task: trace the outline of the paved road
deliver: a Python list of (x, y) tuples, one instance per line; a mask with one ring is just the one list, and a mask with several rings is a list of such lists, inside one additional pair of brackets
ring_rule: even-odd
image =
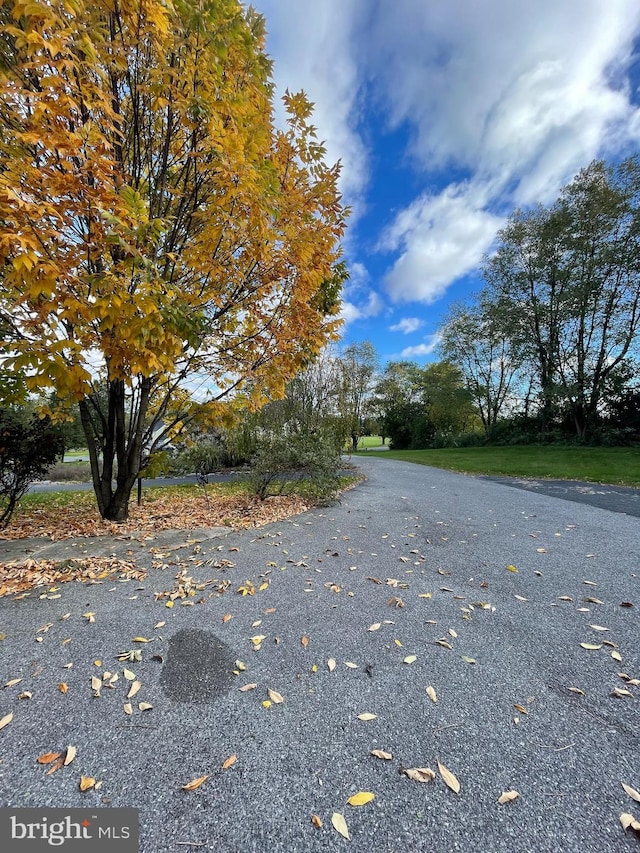
[[(0, 691), (0, 718), (11, 711), (15, 719), (0, 732), (0, 803), (18, 806), (126, 806), (140, 808), (142, 853), (193, 850), (281, 853), (349, 850), (359, 853), (414, 851), (508, 853), (620, 853), (639, 850), (638, 839), (624, 835), (618, 815), (640, 810), (619, 783), (640, 789), (640, 688), (617, 675), (640, 679), (638, 523), (633, 517), (498, 483), (385, 459), (357, 459), (368, 479), (336, 504), (263, 529), (225, 535), (180, 532), (148, 541), (112, 540), (112, 551), (148, 568), (155, 558), (168, 568), (151, 570), (145, 582), (61, 586), (52, 598), (0, 599), (0, 683), (22, 676), (22, 683)], [(169, 590), (180, 569), (199, 580), (218, 580), (170, 610), (153, 593)], [(122, 711), (129, 687), (115, 654), (139, 648), (143, 661), (128, 664), (142, 684), (129, 717)], [(438, 760), (460, 779), (458, 795), (439, 778), (425, 785), (407, 778), (403, 768), (437, 767)], [(76, 745), (75, 762), (48, 777), (36, 756)], [(93, 699), (90, 677), (107, 670), (121, 674), (115, 686)], [(348, 843), (331, 827), (332, 813), (344, 814), (352, 838)], [(360, 808), (346, 803), (357, 791), (373, 791), (377, 798)], [(79, 793), (80, 773), (103, 781), (100, 790)], [(200, 775), (210, 776), (198, 790), (186, 793), (180, 786)], [(4, 556), (23, 554), (30, 543), (5, 543)], [(496, 804), (501, 792), (516, 789), (521, 796), (507, 805)], [(92, 554), (93, 539), (63, 545)], [(249, 579), (256, 590), (252, 596), (234, 592)], [(285, 700), (264, 708), (269, 688)], [(372, 748), (392, 753), (391, 761), (371, 756)], [(227, 770), (221, 766), (231, 754), (238, 758)], [(426, 686), (436, 689), (437, 704), (427, 696)], [(257, 652), (250, 637), (265, 636)], [(310, 822), (314, 813), (323, 821), (319, 830)], [(154, 705), (140, 713), (138, 699)], [(618, 687), (633, 695), (610, 695)], [(17, 699), (25, 688), (33, 699)], [(227, 579), (227, 592), (214, 592)], [(134, 644), (137, 635), (152, 642)]]

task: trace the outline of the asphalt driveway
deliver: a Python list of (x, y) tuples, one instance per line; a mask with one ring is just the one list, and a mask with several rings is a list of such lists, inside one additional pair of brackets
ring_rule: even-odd
[[(621, 783), (640, 791), (640, 629), (639, 533), (636, 517), (490, 481), (380, 458), (357, 459), (368, 479), (334, 505), (261, 529), (234, 534), (216, 530), (160, 534), (154, 539), (76, 540), (56, 547), (42, 542), (0, 543), (0, 560), (23, 556), (113, 554), (150, 570), (146, 579), (63, 585), (16, 600), (0, 599), (0, 684), (23, 680), (0, 690), (0, 719), (14, 713), (0, 733), (0, 804), (13, 806), (132, 807), (140, 810), (142, 853), (194, 850), (281, 852), (351, 850), (355, 853), (481, 851), (614, 853), (640, 850), (640, 838), (622, 831), (619, 814), (640, 811)], [(75, 760), (49, 775), (37, 756), (76, 746)], [(168, 609), (166, 594), (199, 583), (203, 586)], [(404, 771), (431, 767), (437, 778), (422, 784)], [(376, 794), (365, 806), (351, 806), (346, 801), (359, 791)], [(444, 783), (438, 762), (460, 781), (459, 794)], [(350, 841), (332, 827), (333, 814), (343, 815)], [(78, 787), (82, 775), (102, 784), (83, 793)], [(121, 652), (138, 652), (141, 660), (118, 661)], [(207, 780), (190, 792), (181, 787), (205, 775)], [(515, 790), (519, 797), (499, 805), (501, 793)], [(104, 682), (97, 699), (91, 677)], [(127, 698), (135, 679), (140, 685), (135, 696)]]

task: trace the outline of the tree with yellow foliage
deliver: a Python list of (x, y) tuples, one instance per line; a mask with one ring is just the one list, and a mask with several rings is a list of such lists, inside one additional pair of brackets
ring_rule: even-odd
[(346, 215), (337, 186), (340, 165), (328, 166), (310, 121), (311, 107), (303, 93), (285, 95), (288, 129), (273, 128), (271, 66), (264, 52), (264, 19), (235, 0), (6, 0), (0, 14), (0, 313), (2, 368), (24, 373), (31, 391), (53, 389), (66, 406), (78, 405), (90, 452), (93, 483), (101, 516), (123, 521), (144, 452), (168, 432), (191, 420), (215, 423), (230, 406), (258, 407), (284, 393), (285, 383), (337, 333), (340, 285), (345, 276), (339, 253)]

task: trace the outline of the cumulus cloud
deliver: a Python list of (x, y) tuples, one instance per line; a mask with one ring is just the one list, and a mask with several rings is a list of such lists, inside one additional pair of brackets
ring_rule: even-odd
[(382, 237), (381, 248), (400, 254), (385, 279), (386, 287), (392, 300), (397, 302), (414, 300), (429, 304), (439, 299), (453, 280), (464, 275), (477, 266), (479, 260), (491, 244), (503, 220), (482, 208), (482, 195), (475, 187), (452, 185), (439, 195), (424, 194), (398, 215), (395, 221)]
[(402, 358), (411, 359), (418, 357), (431, 355), (438, 347), (441, 341), (441, 336), (439, 333), (435, 333), (427, 338), (424, 343), (417, 345), (408, 347), (402, 350), (401, 355)]
[(383, 310), (383, 302), (379, 295), (370, 285), (370, 275), (364, 264), (355, 261), (349, 267), (350, 277), (343, 289), (343, 300), (340, 315), (345, 324), (358, 320), (370, 318), (378, 315)]
[(424, 321), (418, 318), (411, 317), (409, 318), (403, 318), (397, 323), (389, 327), (389, 330), (393, 332), (401, 332), (404, 334), (410, 334), (416, 331), (424, 325)]

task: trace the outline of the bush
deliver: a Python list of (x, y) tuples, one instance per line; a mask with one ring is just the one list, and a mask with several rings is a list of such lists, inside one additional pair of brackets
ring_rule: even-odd
[(63, 452), (64, 445), (60, 431), (53, 426), (48, 418), (41, 419), (34, 415), (30, 417), (18, 410), (5, 409), (0, 411), (0, 528), (6, 527), (19, 501), (33, 481), (45, 476), (49, 468)]
[(293, 435), (271, 433), (262, 436), (260, 445), (251, 462), (250, 484), (255, 495), (261, 500), (271, 495), (290, 494), (303, 477), (308, 494), (312, 494), (317, 502), (328, 502), (334, 498), (340, 486), (339, 469), (339, 453), (336, 449), (334, 437), (320, 434), (310, 435), (301, 434)]
[(171, 470), (177, 474), (188, 474), (193, 473), (204, 475), (218, 471), (225, 466), (226, 454), (223, 445), (216, 439), (205, 439), (181, 451), (171, 463)]

